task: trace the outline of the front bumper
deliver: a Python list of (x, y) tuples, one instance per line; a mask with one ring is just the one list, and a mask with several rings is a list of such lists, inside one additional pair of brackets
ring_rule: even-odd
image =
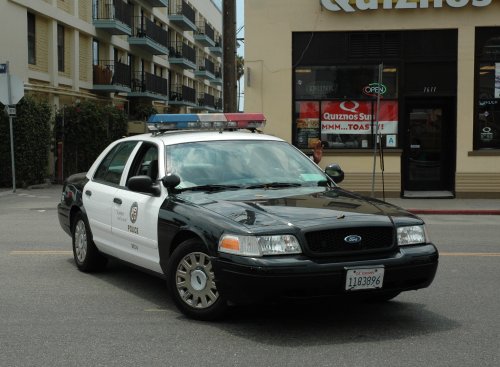
[[(302, 256), (282, 257), (249, 258), (224, 254), (212, 259), (217, 287), (226, 298), (234, 302), (243, 303), (265, 299), (288, 298), (307, 298), (337, 296), (359, 296), (419, 289), (427, 287), (432, 283), (437, 270), (439, 253), (433, 244), (411, 246), (398, 248), (395, 252), (377, 258), (365, 259), (313, 259)], [(347, 268), (356, 267), (369, 267), (384, 266), (385, 274), (382, 289), (371, 290), (346, 291), (345, 287)]]

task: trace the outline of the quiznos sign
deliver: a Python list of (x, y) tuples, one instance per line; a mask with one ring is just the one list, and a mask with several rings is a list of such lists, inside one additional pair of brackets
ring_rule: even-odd
[(335, 11), (354, 12), (358, 10), (376, 10), (380, 8), (385, 9), (396, 9), (439, 8), (446, 6), (454, 8), (461, 8), (470, 4), (475, 7), (485, 7), (491, 4), (493, 0), (320, 0), (322, 6), (329, 11)]

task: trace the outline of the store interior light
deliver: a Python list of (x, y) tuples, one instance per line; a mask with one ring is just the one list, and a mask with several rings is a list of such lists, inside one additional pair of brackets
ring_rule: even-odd
[(384, 68), (383, 71), (385, 73), (393, 73), (397, 72), (397, 68)]
[(493, 65), (487, 65), (480, 67), (480, 70), (485, 71), (491, 70), (495, 70), (495, 66)]
[(297, 72), (295, 73), (311, 73), (312, 71), (311, 69), (299, 68), (298, 67), (295, 71)]

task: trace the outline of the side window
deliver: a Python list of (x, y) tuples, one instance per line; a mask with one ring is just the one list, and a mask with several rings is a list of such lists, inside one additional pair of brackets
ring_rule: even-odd
[(146, 175), (151, 177), (153, 181), (158, 180), (158, 149), (155, 145), (144, 143), (138, 153), (130, 171), (129, 177), (139, 175)]
[(137, 142), (124, 142), (114, 147), (103, 160), (96, 171), (94, 176), (94, 180), (102, 181), (109, 183), (118, 185), (126, 163), (135, 146), (137, 145)]

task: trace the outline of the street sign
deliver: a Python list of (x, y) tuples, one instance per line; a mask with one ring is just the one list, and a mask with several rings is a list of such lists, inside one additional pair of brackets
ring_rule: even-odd
[(6, 74), (8, 70), (7, 65), (6, 63), (1, 63), (0, 66), (0, 74)]
[[(24, 83), (17, 75), (0, 74), (0, 103), (5, 105), (16, 104), (24, 97)], [(10, 86), (11, 100), (9, 100), (9, 88), (8, 81), (10, 77)]]

